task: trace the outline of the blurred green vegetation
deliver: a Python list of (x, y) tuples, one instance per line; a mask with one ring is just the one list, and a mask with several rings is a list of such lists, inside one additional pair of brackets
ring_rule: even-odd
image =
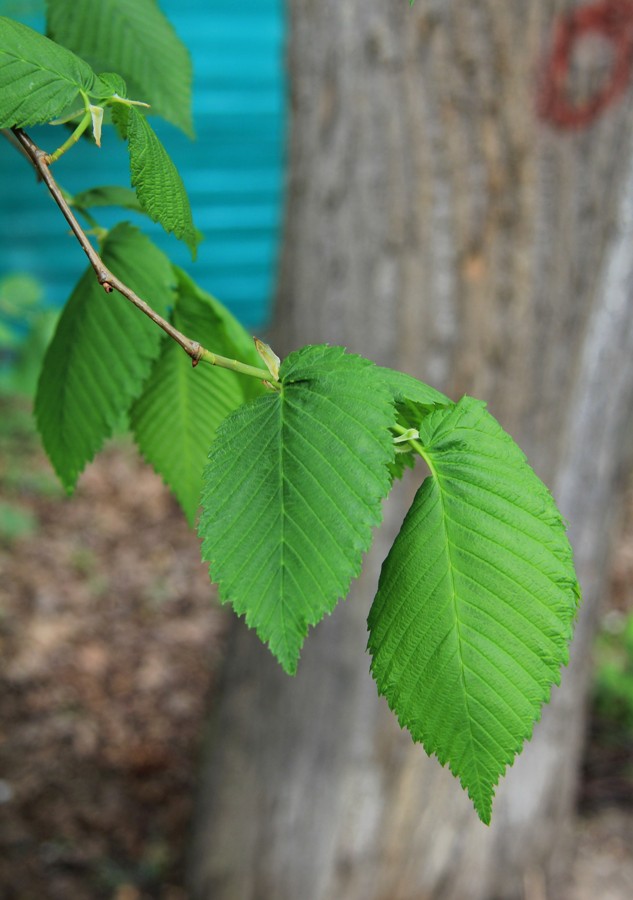
[(35, 463), (40, 444), (32, 413), (32, 399), (35, 393), (43, 357), (59, 314), (42, 304), (43, 292), (41, 283), (27, 274), (15, 273), (0, 279), (0, 547), (7, 547), (17, 540), (30, 537), (37, 532), (38, 520), (29, 503), (36, 496), (62, 496), (63, 492), (49, 467)]
[(15, 539), (32, 536), (37, 530), (37, 518), (32, 512), (19, 504), (0, 501), (0, 544), (10, 545)]
[(595, 646), (594, 707), (598, 714), (606, 721), (610, 722), (615, 732), (625, 739), (633, 739), (633, 613), (625, 614), (613, 611), (606, 616)]
[(625, 612), (615, 609), (606, 613), (594, 646), (594, 669), (592, 698), (579, 798), (581, 810), (590, 811), (607, 807), (618, 807), (622, 809), (633, 809), (633, 611)]
[(18, 394), (30, 397), (34, 395), (44, 353), (54, 330), (59, 312), (43, 306), (43, 288), (38, 280), (25, 273), (14, 273), (0, 279), (0, 394)]

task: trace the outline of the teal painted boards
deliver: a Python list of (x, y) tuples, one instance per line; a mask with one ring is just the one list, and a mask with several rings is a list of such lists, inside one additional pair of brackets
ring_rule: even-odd
[[(284, 6), (282, 0), (164, 0), (160, 5), (191, 52), (194, 69), (194, 121), (197, 137), (193, 142), (168, 125), (152, 120), (181, 173), (192, 202), (195, 223), (204, 235), (197, 262), (192, 264), (186, 248), (143, 219), (135, 219), (177, 263), (187, 269), (200, 285), (226, 303), (247, 326), (260, 330), (268, 320), (275, 279), (282, 214), (285, 115)], [(61, 306), (85, 266), (85, 258), (42, 185), (38, 185), (27, 164), (5, 140), (0, 143), (0, 276), (26, 270), (44, 282), (47, 303)], [(55, 164), (55, 174), (61, 184), (72, 193), (100, 184), (129, 184), (127, 153), (109, 129), (101, 151), (85, 142)], [(33, 137), (49, 150), (62, 141), (48, 128), (31, 130)], [(135, 220), (134, 215), (99, 211), (98, 219), (108, 226), (123, 217)], [(42, 29), (42, 19), (28, 19), (27, 24)], [(17, 6), (0, 2), (1, 11)]]

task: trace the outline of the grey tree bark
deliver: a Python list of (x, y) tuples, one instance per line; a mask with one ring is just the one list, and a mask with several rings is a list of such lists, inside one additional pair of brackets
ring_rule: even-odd
[[(283, 349), (327, 340), (411, 373), (456, 397), (465, 392), (481, 397), (525, 450), (538, 473), (549, 483), (569, 520), (584, 597), (570, 664), (534, 736), (499, 788), (490, 829), (481, 825), (455, 780), (399, 730), (368, 676), (365, 620), (382, 560), (415, 485), (406, 481), (386, 509), (386, 521), (352, 596), (308, 638), (297, 679), (287, 679), (240, 621), (232, 632), (203, 771), (191, 858), (192, 896), (198, 900), (445, 900), (544, 896), (563, 868), (582, 740), (592, 637), (632, 443), (628, 427), (633, 409), (633, 108), (628, 93), (582, 130), (563, 131), (538, 118), (536, 99), (556, 17), (576, 4), (544, 0), (418, 0), (411, 11), (404, 0), (292, 0), (290, 50), (292, 121), (286, 238), (281, 272), (276, 346)], [(569, 89), (591, 93), (604, 75), (604, 45), (587, 40), (575, 57)]]

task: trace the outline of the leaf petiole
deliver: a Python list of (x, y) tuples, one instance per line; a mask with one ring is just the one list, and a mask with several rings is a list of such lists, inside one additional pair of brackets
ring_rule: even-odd
[(233, 371), (271, 383), (273, 386), (278, 385), (278, 381), (273, 381), (271, 374), (267, 369), (261, 369), (241, 362), (237, 360), (228, 358), (214, 353), (202, 347), (198, 359), (223, 368), (229, 369)]
[(53, 126), (57, 126), (68, 123), (76, 119), (85, 114), (85, 107), (81, 107), (64, 116), (51, 120), (48, 124)]
[(115, 103), (130, 107), (134, 106), (149, 109), (152, 107), (148, 102), (132, 100), (124, 97), (121, 97), (115, 93), (105, 101), (110, 105), (116, 104)]
[(52, 154), (46, 154), (45, 161), (49, 166), (56, 161), (69, 149), (76, 143), (92, 122), (92, 114), (89, 103), (84, 115), (79, 123), (68, 139)]

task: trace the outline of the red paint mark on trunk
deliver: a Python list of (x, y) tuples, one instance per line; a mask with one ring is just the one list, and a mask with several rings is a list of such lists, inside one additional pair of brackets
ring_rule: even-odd
[[(537, 111), (540, 118), (557, 127), (566, 130), (575, 130), (589, 126), (609, 107), (625, 93), (631, 79), (633, 63), (633, 0), (600, 0), (595, 3), (581, 7), (560, 16), (555, 23), (550, 53), (546, 61), (542, 81), (537, 100)], [(568, 81), (573, 54), (581, 41), (591, 35), (596, 35), (607, 41), (612, 47), (613, 57), (611, 68), (606, 81), (585, 102), (575, 103), (570, 95)]]

